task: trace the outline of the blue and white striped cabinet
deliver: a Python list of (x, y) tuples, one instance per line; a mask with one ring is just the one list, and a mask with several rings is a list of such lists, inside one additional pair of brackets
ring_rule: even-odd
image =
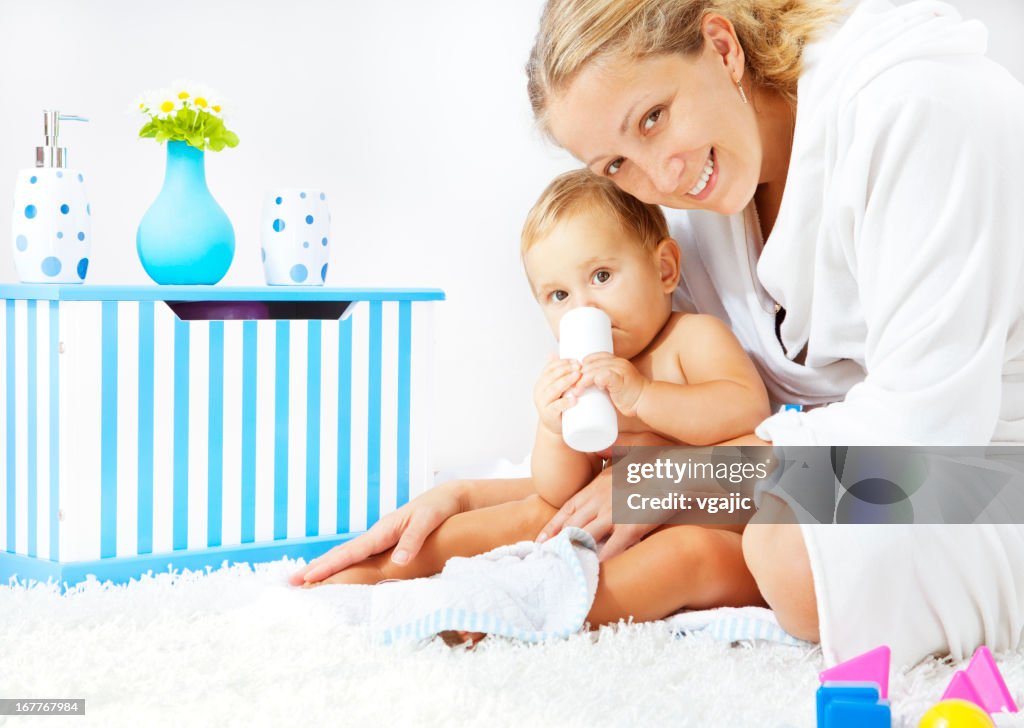
[(72, 585), (90, 575), (119, 582), (149, 571), (271, 560), (285, 555), (310, 557), (361, 531), (432, 484), (427, 438), (430, 418), (433, 305), (444, 297), (437, 289), (242, 288), (194, 286), (1, 285), (0, 341), (5, 345), (0, 389), (5, 415), (1, 422), (0, 579), (49, 578)]

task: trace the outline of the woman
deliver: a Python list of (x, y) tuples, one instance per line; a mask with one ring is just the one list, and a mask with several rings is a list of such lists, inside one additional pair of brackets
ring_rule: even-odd
[[(680, 305), (727, 320), (756, 361), (774, 401), (802, 403), (807, 412), (784, 411), (763, 421), (757, 436), (775, 444), (980, 444), (1024, 441), (1024, 245), (1024, 137), (1024, 88), (984, 56), (985, 29), (961, 21), (949, 6), (926, 0), (895, 8), (886, 0), (868, 0), (846, 15), (830, 0), (550, 0), (528, 68), (531, 103), (542, 129), (585, 164), (639, 199), (674, 209), (674, 235), (684, 249)], [(886, 641), (897, 664), (911, 663), (932, 652), (963, 657), (981, 642), (999, 650), (1018, 646), (1024, 626), (1024, 529), (1018, 526), (803, 527), (779, 522), (787, 506), (772, 498), (773, 524), (751, 525), (743, 536), (744, 554), (763, 596), (792, 635), (821, 641), (826, 662), (840, 661)], [(319, 578), (396, 544), (395, 560), (413, 557), (427, 534), (453, 513), (525, 496), (530, 488), (524, 480), (443, 485), (381, 521), (367, 534), (321, 557), (306, 574)], [(598, 539), (611, 533), (603, 558), (631, 546), (651, 528), (610, 524), (610, 492), (595, 485), (575, 496), (541, 533), (548, 537), (566, 524), (586, 527)]]

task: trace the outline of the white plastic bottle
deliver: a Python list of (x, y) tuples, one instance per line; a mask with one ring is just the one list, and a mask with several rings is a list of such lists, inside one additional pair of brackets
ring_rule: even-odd
[[(573, 449), (583, 452), (599, 452), (611, 446), (618, 436), (617, 413), (606, 392), (591, 385), (578, 397), (577, 403), (562, 414), (562, 432), (564, 441)], [(581, 360), (594, 352), (613, 352), (610, 318), (603, 311), (592, 307), (580, 307), (569, 311), (561, 319), (559, 329), (559, 358)]]

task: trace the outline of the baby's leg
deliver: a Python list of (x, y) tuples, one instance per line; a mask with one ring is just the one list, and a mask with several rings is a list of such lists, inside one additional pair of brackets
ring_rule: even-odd
[(661, 619), (684, 607), (697, 609), (724, 606), (765, 605), (743, 558), (740, 533), (692, 525), (668, 525), (661, 527), (639, 543), (602, 564), (595, 600), (587, 617), (592, 628), (630, 618), (637, 622)]
[(535, 538), (541, 529), (557, 511), (536, 494), (523, 499), (456, 514), (445, 521), (426, 539), (420, 552), (404, 566), (391, 561), (392, 548), (325, 579), (319, 583), (350, 584), (373, 584), (386, 579), (408, 579), (433, 575), (441, 571), (448, 559), (454, 556), (474, 556), (497, 547)]
[[(651, 621), (664, 618), (684, 607), (699, 609), (722, 606), (766, 605), (743, 559), (740, 532), (689, 525), (667, 525), (659, 528), (639, 543), (601, 564), (595, 600), (588, 615), (591, 629), (632, 617), (634, 622)], [(445, 638), (447, 643), (467, 642), (472, 645), (485, 637), (483, 633), (457, 632)]]

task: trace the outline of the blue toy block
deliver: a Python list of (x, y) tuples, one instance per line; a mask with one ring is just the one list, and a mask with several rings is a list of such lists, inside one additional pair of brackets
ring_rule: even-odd
[[(819, 687), (816, 695), (817, 721), (818, 728), (875, 728), (880, 725), (888, 728), (889, 722), (861, 723), (861, 716), (869, 716), (874, 711), (857, 712), (848, 710), (849, 706), (884, 706), (885, 716), (889, 715), (888, 703), (880, 703), (878, 685), (864, 683), (827, 683)], [(856, 719), (849, 723), (845, 717), (848, 714), (855, 715)], [(842, 704), (833, 711), (829, 711), (831, 706)]]
[(850, 702), (842, 700), (830, 701), (826, 708), (824, 724), (819, 728), (891, 728), (891, 713), (889, 704), (883, 701), (877, 703), (861, 702)]

